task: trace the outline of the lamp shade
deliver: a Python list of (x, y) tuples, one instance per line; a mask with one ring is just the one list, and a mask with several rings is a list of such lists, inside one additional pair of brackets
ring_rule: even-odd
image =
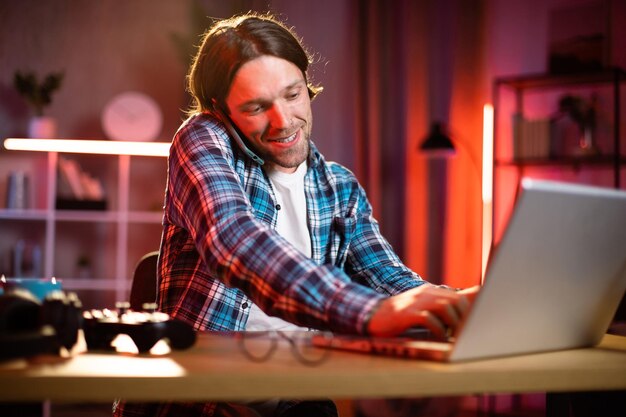
[(426, 153), (430, 154), (453, 155), (456, 151), (454, 145), (449, 137), (444, 132), (442, 124), (438, 122), (436, 122), (431, 125), (431, 129), (428, 135), (420, 146), (420, 150)]

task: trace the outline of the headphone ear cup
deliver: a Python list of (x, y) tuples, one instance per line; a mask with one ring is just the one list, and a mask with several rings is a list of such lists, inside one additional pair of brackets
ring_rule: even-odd
[(48, 326), (40, 327), (41, 304), (30, 292), (16, 289), (0, 296), (0, 359), (6, 359), (30, 356), (41, 353), (58, 353), (59, 346), (54, 328)]
[(35, 330), (39, 327), (40, 313), (41, 304), (29, 291), (18, 289), (14, 289), (0, 296), (0, 334), (17, 333)]

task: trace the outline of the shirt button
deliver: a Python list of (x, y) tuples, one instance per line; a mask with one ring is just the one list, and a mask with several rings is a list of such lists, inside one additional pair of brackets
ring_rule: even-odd
[(275, 209), (277, 210), (281, 210), (281, 205), (280, 204), (276, 204)]
[(244, 309), (247, 309), (249, 305), (247, 302), (245, 302), (242, 304), (242, 308)]

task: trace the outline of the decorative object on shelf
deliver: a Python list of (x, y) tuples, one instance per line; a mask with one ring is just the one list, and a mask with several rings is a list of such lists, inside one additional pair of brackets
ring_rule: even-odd
[(10, 274), (12, 277), (21, 278), (37, 278), (42, 276), (43, 272), (43, 254), (40, 246), (33, 242), (22, 239), (19, 239), (15, 244), (11, 252), (12, 262)]
[(109, 139), (129, 141), (148, 141), (155, 140), (161, 132), (163, 119), (161, 111), (154, 99), (143, 93), (135, 91), (127, 91), (116, 96), (107, 103), (102, 113), (101, 119), (103, 130)]
[(58, 160), (59, 170), (59, 176), (56, 205), (56, 209), (96, 210), (106, 210), (106, 204), (103, 186), (100, 181), (83, 170), (75, 160), (60, 156)]
[(27, 135), (31, 138), (39, 138), (43, 139), (50, 138), (54, 138), (59, 135), (57, 135), (57, 124), (56, 119), (50, 116), (34, 116), (29, 121)]
[(578, 95), (566, 94), (560, 98), (558, 112), (554, 120), (555, 125), (553, 143), (553, 156), (566, 156), (583, 157), (596, 156), (600, 153), (595, 140), (597, 96), (594, 94), (587, 100)]
[(71, 195), (75, 198), (81, 200), (100, 200), (104, 198), (104, 192), (101, 182), (83, 170), (81, 166), (75, 160), (64, 157), (59, 157), (59, 166), (61, 174), (61, 178), (68, 184), (71, 190)]
[(548, 118), (526, 119), (520, 112), (513, 115), (513, 159), (517, 161), (536, 159), (545, 159), (550, 156), (551, 134), (551, 120)]
[(92, 277), (92, 264), (91, 259), (87, 254), (83, 254), (78, 257), (76, 267), (77, 271), (76, 272), (76, 276), (80, 279), (87, 279)]
[(54, 138), (57, 133), (57, 127), (56, 120), (49, 116), (44, 116), (44, 109), (52, 103), (52, 94), (61, 87), (64, 77), (64, 72), (49, 73), (40, 83), (34, 73), (23, 73), (17, 70), (14, 75), (14, 85), (19, 94), (33, 107), (34, 115), (29, 122), (28, 131), (28, 136), (32, 138)]

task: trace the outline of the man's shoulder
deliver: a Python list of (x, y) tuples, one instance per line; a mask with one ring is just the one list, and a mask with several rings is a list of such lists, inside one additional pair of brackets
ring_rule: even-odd
[(351, 177), (355, 177), (354, 173), (347, 167), (344, 165), (338, 162), (334, 161), (326, 161), (325, 163), (330, 171), (338, 175), (343, 175)]
[(213, 132), (219, 136), (227, 136), (226, 130), (222, 123), (219, 120), (207, 113), (197, 113), (191, 115), (181, 124), (176, 133), (176, 137), (188, 135), (197, 135), (205, 132), (209, 134)]
[(232, 145), (227, 132), (223, 124), (217, 119), (206, 113), (199, 113), (189, 116), (181, 125), (174, 136), (173, 145), (176, 148), (181, 148), (186, 150), (195, 149), (204, 149), (217, 148), (229, 155), (232, 154)]
[(339, 162), (326, 160), (319, 152), (316, 148), (313, 148), (313, 153), (315, 161), (315, 166), (326, 176), (330, 178), (335, 182), (345, 182), (356, 183), (357, 181), (356, 177), (351, 170)]

